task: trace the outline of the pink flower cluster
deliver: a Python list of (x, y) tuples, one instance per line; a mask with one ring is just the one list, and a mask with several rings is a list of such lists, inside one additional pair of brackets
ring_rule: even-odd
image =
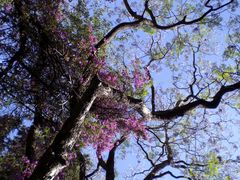
[(93, 45), (96, 43), (97, 43), (97, 39), (94, 35), (93, 32), (93, 28), (90, 24), (88, 27), (89, 35), (90, 44)]
[(111, 98), (99, 98), (95, 100), (94, 110), (95, 116), (96, 114), (96, 119), (109, 119), (110, 116), (111, 118), (112, 119), (126, 119), (129, 115), (129, 111), (127, 105)]
[(53, 29), (52, 31), (55, 35), (56, 33), (56, 36), (63, 40), (66, 40), (68, 36), (67, 32), (65, 30), (61, 29)]
[(127, 119), (123, 122), (125, 123), (125, 128), (123, 128), (127, 130), (125, 131), (132, 132), (130, 131), (134, 132), (137, 136), (142, 136), (145, 140), (147, 137), (147, 132), (145, 128), (146, 128), (143, 121), (141, 121), (134, 117), (131, 117)]
[(55, 18), (57, 22), (61, 22), (64, 18), (62, 11), (58, 10), (55, 14)]
[(67, 158), (68, 156), (68, 160), (69, 162), (77, 158), (77, 154), (74, 152), (70, 152), (69, 154), (68, 152)]
[(4, 5), (4, 12), (6, 13), (10, 13), (13, 9), (13, 5), (9, 3), (8, 3)]
[[(135, 90), (138, 90), (144, 88), (144, 85), (149, 84), (151, 79), (150, 73), (148, 69), (149, 68), (143, 67), (141, 66), (141, 62), (139, 60), (133, 61), (132, 62), (133, 67), (131, 71), (128, 70), (130, 69), (122, 69), (120, 72), (121, 76), (119, 75), (119, 82), (123, 81), (125, 83), (118, 84), (119, 89), (124, 90), (122, 91), (130, 90), (129, 87), (131, 87)], [(122, 84), (122, 88), (121, 86)]]
[(89, 41), (92, 53), (96, 53), (95, 43), (96, 44), (97, 43), (97, 39), (95, 35), (94, 37), (93, 30), (93, 29), (91, 25), (90, 24), (88, 28), (89, 32)]
[(145, 83), (144, 75), (143, 77), (142, 74), (138, 71), (136, 71), (138, 70), (134, 71), (134, 85), (136, 89), (138, 89), (142, 88)]
[(100, 157), (103, 152), (112, 149), (117, 138), (118, 137), (123, 135), (125, 136), (131, 133), (131, 132), (135, 133), (136, 136), (142, 136), (143, 138), (147, 138), (147, 134), (145, 128), (145, 126), (143, 122), (134, 117), (130, 117), (126, 119), (110, 119), (100, 120), (92, 123), (90, 122), (85, 126), (86, 130), (81, 134), (82, 140), (85, 144), (86, 146), (92, 144), (95, 149), (96, 149), (98, 157), (99, 156)]
[(23, 173), (21, 177), (21, 180), (24, 180), (26, 176), (27, 177), (28, 177), (30, 176), (37, 165), (38, 162), (36, 161), (31, 163), (29, 159), (28, 158), (24, 156), (23, 158), (22, 156), (23, 167), (24, 165), (25, 171), (24, 169)]
[(150, 76), (149, 72), (147, 68), (143, 68), (139, 65), (140, 64), (135, 62), (133, 63), (134, 65), (133, 75), (134, 83), (134, 87), (137, 89), (143, 88), (144, 85), (148, 83), (149, 83), (150, 77)]
[(105, 71), (101, 70), (103, 71), (99, 71), (99, 75), (101, 79), (105, 81), (109, 84), (113, 86), (116, 86), (118, 81), (118, 77), (117, 74), (116, 74), (112, 72)]
[[(87, 49), (87, 53), (89, 53), (89, 57), (90, 56), (92, 57), (95, 64), (97, 68), (100, 67), (104, 66), (105, 64), (105, 63), (104, 59), (98, 57), (97, 50), (95, 46), (98, 41), (96, 37), (93, 32), (93, 29), (91, 25), (89, 25), (88, 28), (89, 35), (88, 39), (88, 43), (86, 43), (86, 40), (82, 41), (81, 43), (83, 46), (86, 51)], [(85, 41), (85, 45), (84, 43)]]
[(89, 124), (85, 126), (86, 130), (86, 131), (81, 134), (82, 139), (86, 146), (92, 144), (95, 149), (96, 149), (98, 154), (110, 149), (113, 147), (113, 142), (115, 135), (115, 133), (119, 132), (119, 130), (117, 127), (117, 123), (109, 120), (104, 120), (101, 124), (99, 123), (89, 123)]
[(102, 124), (102, 126), (99, 134), (98, 135), (97, 140), (96, 138), (93, 144), (93, 146), (97, 151), (97, 155), (100, 156), (102, 152), (112, 149), (114, 144), (114, 140), (116, 136), (117, 133), (119, 133), (119, 128), (117, 126), (117, 122), (116, 122), (109, 120), (104, 120)]

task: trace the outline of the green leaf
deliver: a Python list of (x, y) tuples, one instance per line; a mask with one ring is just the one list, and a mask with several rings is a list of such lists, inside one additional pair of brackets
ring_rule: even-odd
[(240, 109), (240, 103), (238, 103), (234, 106), (239, 109)]
[(219, 69), (214, 70), (213, 73), (214, 74), (216, 75), (217, 80), (221, 80), (223, 79), (227, 81), (231, 81), (232, 80), (232, 76), (231, 78), (230, 74), (235, 72), (235, 71), (234, 69), (230, 67), (225, 67), (223, 71), (217, 70)]
[(225, 180), (231, 180), (231, 179), (228, 175), (227, 177), (226, 175)]
[(219, 168), (222, 166), (219, 164), (219, 162), (218, 158), (215, 153), (210, 153), (208, 163), (208, 172), (205, 174), (206, 176), (211, 178), (212, 177), (218, 176), (219, 172)]
[(12, 0), (0, 0), (0, 6), (4, 6), (4, 5), (12, 2)]
[(142, 92), (142, 96), (145, 97), (148, 95), (148, 92), (145, 88)]
[(152, 37), (156, 32), (157, 31), (149, 26), (144, 25), (142, 28), (144, 32), (145, 32), (151, 35)]
[(191, 177), (195, 177), (195, 174), (192, 169), (189, 169), (189, 173)]

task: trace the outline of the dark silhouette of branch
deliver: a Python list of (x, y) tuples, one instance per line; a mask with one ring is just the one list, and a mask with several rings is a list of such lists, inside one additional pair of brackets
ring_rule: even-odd
[(151, 87), (151, 93), (152, 97), (151, 97), (152, 111), (154, 114), (155, 110), (155, 88), (153, 84)]
[(26, 156), (30, 162), (32, 162), (36, 160), (34, 149), (33, 145), (35, 140), (35, 132), (38, 127), (42, 124), (43, 120), (43, 118), (41, 112), (41, 108), (37, 107), (35, 112), (34, 117), (33, 123), (30, 128), (27, 135), (26, 142)]
[(142, 100), (140, 99), (133, 98), (128, 96), (129, 102), (143, 117), (147, 117), (150, 119), (171, 119), (185, 115), (185, 113), (195, 108), (200, 107), (208, 109), (213, 109), (217, 108), (221, 101), (223, 96), (227, 93), (235, 91), (240, 89), (240, 81), (236, 83), (231, 85), (226, 86), (222, 86), (218, 92), (213, 96), (211, 101), (209, 101), (202, 99), (197, 98), (197, 100), (188, 103), (184, 105), (179, 106), (175, 106), (174, 108), (166, 110), (156, 111), (150, 111), (146, 106)]
[(151, 159), (150, 159), (148, 154), (141, 144), (140, 145), (139, 139), (137, 139), (137, 143), (142, 151), (144, 152), (146, 158), (150, 163), (153, 167), (155, 165)]
[(84, 157), (82, 153), (80, 152), (78, 152), (79, 162), (80, 167), (79, 174), (79, 180), (86, 180), (86, 162)]
[[(22, 59), (24, 59), (23, 58), (25, 54), (27, 49), (26, 48), (27, 37), (25, 31), (24, 33), (25, 23), (23, 19), (24, 18), (19, 18), (19, 21), (17, 25), (18, 25), (20, 37), (19, 35), (19, 48), (18, 50), (8, 61), (7, 67), (0, 72), (0, 79), (1, 79), (12, 69), (14, 62), (16, 62)], [(16, 11), (18, 17), (22, 17), (23, 16), (22, 7), (22, 3), (20, 1), (16, 1), (15, 3)]]
[(157, 22), (155, 17), (152, 11), (150, 10), (149, 5), (149, 0), (146, 0), (144, 5), (145, 7), (146, 12), (150, 15), (152, 22), (154, 25), (157, 25)]
[(155, 176), (153, 179), (159, 178), (165, 176), (166, 175), (170, 175), (174, 178), (178, 179), (182, 178), (191, 180), (191, 178), (190, 177), (182, 176), (183, 175), (177, 176), (172, 173), (173, 172), (167, 171), (165, 172)]
[(136, 19), (140, 19), (143, 17), (137, 14), (137, 13), (133, 11), (128, 2), (128, 0), (123, 0), (124, 3), (127, 10), (130, 14), (130, 15)]
[(188, 163), (182, 160), (180, 160), (173, 163), (176, 164), (183, 164), (187, 166), (194, 166), (205, 167), (208, 165), (206, 164), (191, 163)]
[(126, 7), (128, 11), (132, 16), (136, 18), (137, 16), (137, 20), (136, 21), (128, 22), (124, 22), (119, 24), (110, 30), (95, 46), (96, 48), (97, 49), (103, 46), (113, 38), (119, 32), (129, 28), (135, 28), (144, 25), (148, 25), (154, 28), (161, 30), (165, 30), (182, 25), (190, 25), (199, 22), (212, 12), (216, 11), (232, 3), (235, 0), (230, 0), (230, 1), (216, 8), (211, 8), (199, 17), (195, 19), (187, 21), (186, 18), (188, 17), (186, 16), (181, 20), (175, 23), (174, 23), (167, 25), (161, 25), (157, 24), (156, 20), (152, 12), (149, 8), (148, 5), (148, 1), (146, 1), (145, 6), (145, 10), (147, 10), (151, 17), (151, 20), (148, 19), (143, 16), (140, 16), (138, 15), (132, 10), (127, 1), (124, 1)]
[(165, 141), (164, 143), (166, 146), (167, 159), (158, 164), (154, 165), (152, 170), (150, 172), (144, 179), (145, 180), (151, 180), (155, 178), (156, 173), (164, 168), (169, 165), (170, 165), (173, 160), (173, 153), (169, 143), (169, 138), (167, 132), (167, 128), (168, 127), (164, 128), (165, 136)]
[(186, 112), (191, 110), (199, 106), (204, 107), (202, 108), (212, 109), (217, 108), (224, 94), (240, 89), (240, 82), (237, 82), (237, 83), (227, 86), (222, 86), (218, 92), (214, 96), (212, 101), (208, 101), (201, 99), (191, 102), (185, 105), (180, 106), (175, 108), (163, 111), (157, 111), (153, 113), (153, 116), (160, 119), (171, 119), (175, 117), (183, 116)]
[(98, 167), (89, 174), (85, 176), (87, 180), (89, 178), (99, 171), (100, 163), (98, 163), (97, 166)]
[(22, 36), (21, 37), (23, 38), (20, 38), (20, 47), (18, 51), (8, 60), (8, 63), (6, 68), (0, 72), (0, 79), (4, 78), (4, 77), (13, 67), (14, 62), (18, 61), (18, 60), (23, 58), (25, 54), (26, 48), (26, 37)]
[(160, 170), (164, 168), (170, 164), (170, 161), (169, 160), (165, 160), (159, 164), (155, 165), (151, 171), (144, 179), (145, 180), (152, 180), (154, 178), (156, 173)]
[(106, 172), (106, 180), (113, 180), (115, 177), (114, 165), (115, 165), (114, 159), (115, 157), (115, 152), (117, 148), (118, 147), (125, 141), (126, 137), (124, 136), (122, 136), (119, 140), (114, 143), (114, 146), (109, 152), (108, 158), (106, 162), (100, 157), (98, 158), (99, 162), (99, 164)]

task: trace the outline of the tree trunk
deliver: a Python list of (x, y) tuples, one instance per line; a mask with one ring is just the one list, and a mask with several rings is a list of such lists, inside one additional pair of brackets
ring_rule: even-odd
[(58, 175), (58, 173), (62, 171), (67, 165), (67, 154), (72, 148), (76, 142), (79, 138), (81, 130), (81, 126), (94, 101), (102, 89), (102, 86), (96, 75), (94, 76), (91, 81), (89, 86), (83, 94), (81, 98), (78, 98), (78, 94), (76, 94), (76, 90), (72, 98), (72, 102), (70, 106), (70, 117), (66, 120), (58, 134), (56, 136), (53, 142), (46, 151), (40, 159), (35, 169), (32, 174), (28, 179), (31, 180), (51, 180)]

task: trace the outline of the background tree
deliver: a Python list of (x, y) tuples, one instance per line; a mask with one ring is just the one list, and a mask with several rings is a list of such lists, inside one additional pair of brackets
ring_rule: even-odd
[[(169, 176), (176, 178), (201, 179), (221, 178), (229, 179), (239, 177), (236, 171), (239, 160), (236, 141), (236, 136), (232, 136), (237, 129), (233, 128), (239, 121), (239, 91), (240, 87), (239, 76), (239, 12), (237, 0), (221, 1), (216, 0), (198, 1), (156, 1), (152, 0), (138, 1), (107, 1), (103, 0), (91, 2), (82, 0), (76, 1), (58, 1), (8, 0), (1, 1), (0, 22), (0, 35), (1, 67), (0, 71), (1, 105), (1, 179), (52, 179), (56, 178), (71, 179), (87, 179), (96, 178), (104, 172), (107, 180), (115, 179), (116, 175), (116, 163), (125, 149), (136, 149), (137, 155), (143, 158), (139, 161), (142, 170), (129, 173), (128, 177), (148, 180)], [(95, 151), (95, 157), (85, 149)]]

